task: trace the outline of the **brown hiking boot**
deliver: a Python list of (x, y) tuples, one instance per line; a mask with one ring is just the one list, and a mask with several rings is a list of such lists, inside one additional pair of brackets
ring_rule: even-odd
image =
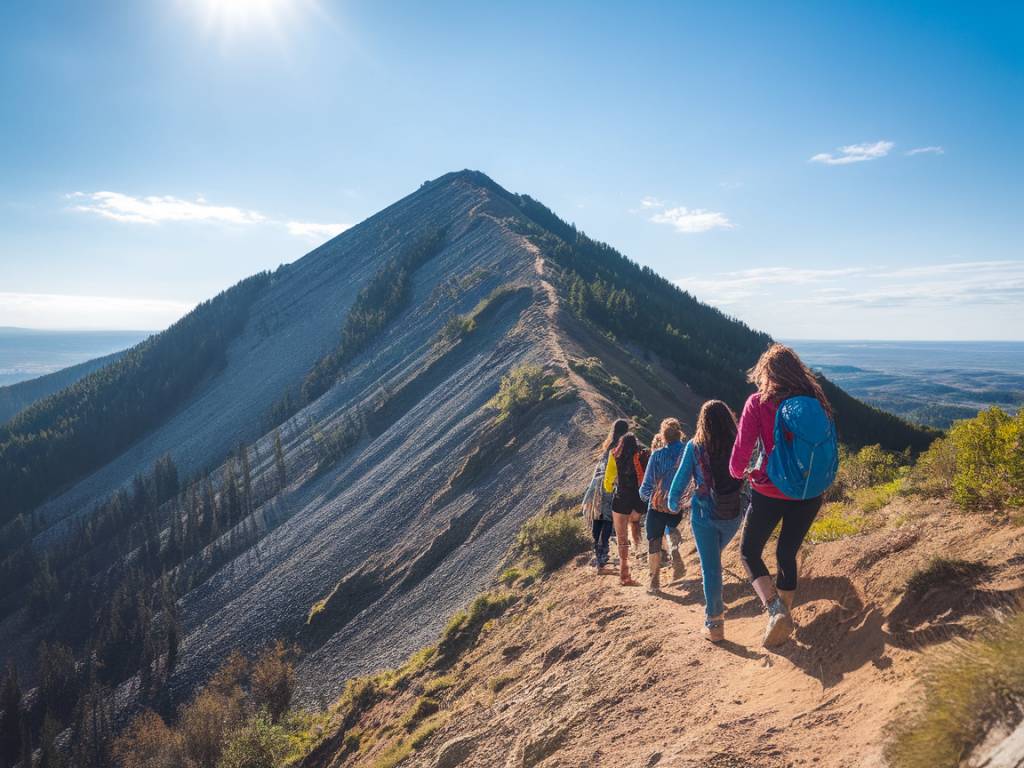
[(681, 579), (685, 576), (685, 564), (678, 548), (671, 552), (672, 576), (674, 581)]
[(783, 644), (793, 632), (794, 626), (788, 610), (780, 597), (776, 596), (767, 606), (769, 615), (763, 639), (763, 645), (768, 648)]
[(649, 555), (650, 582), (647, 591), (650, 594), (655, 595), (660, 593), (660, 567), (661, 553), (653, 553)]
[(724, 613), (706, 620), (702, 629), (702, 634), (704, 638), (714, 643), (718, 643), (724, 641), (725, 637), (724, 628)]

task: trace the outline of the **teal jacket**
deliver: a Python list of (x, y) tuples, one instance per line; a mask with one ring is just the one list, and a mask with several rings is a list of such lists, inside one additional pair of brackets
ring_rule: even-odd
[[(675, 512), (679, 511), (683, 497), (693, 481), (695, 488), (703, 487), (705, 483), (699, 460), (697, 461), (695, 444), (691, 440), (686, 443), (681, 462), (669, 489), (668, 501), (669, 507)], [(708, 494), (691, 493), (691, 514), (701, 519), (711, 519), (713, 512), (713, 502)]]

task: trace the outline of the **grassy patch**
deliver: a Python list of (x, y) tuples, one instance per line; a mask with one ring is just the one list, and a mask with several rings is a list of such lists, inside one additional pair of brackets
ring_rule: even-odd
[(578, 514), (566, 512), (560, 512), (549, 516), (544, 515), (533, 517), (522, 526), (517, 538), (517, 546), (528, 555), (538, 558), (547, 572), (553, 571), (590, 547), (591, 541)]
[(461, 653), (473, 646), (486, 623), (504, 613), (518, 598), (513, 594), (506, 592), (488, 592), (477, 597), (468, 610), (457, 613), (449, 622), (437, 646), (439, 663), (446, 667), (451, 665)]
[(409, 743), (414, 750), (418, 750), (431, 736), (447, 722), (448, 717), (447, 713), (440, 713), (421, 724), (414, 733), (410, 736)]
[(853, 492), (853, 505), (864, 513), (872, 513), (881, 509), (891, 502), (900, 492), (903, 484), (902, 479), (896, 478), (888, 482), (857, 490)]
[(526, 411), (532, 406), (554, 397), (556, 393), (555, 376), (544, 372), (540, 366), (526, 365), (514, 369), (505, 375), (500, 382), (498, 391), (485, 406), (497, 412), (496, 423), (500, 424), (507, 419), (514, 419)]
[(807, 537), (810, 542), (817, 543), (834, 541), (861, 533), (867, 526), (867, 522), (864, 516), (848, 511), (844, 504), (834, 502), (826, 504), (823, 510), (817, 517), (812, 525)]
[(935, 661), (923, 676), (923, 706), (916, 716), (898, 721), (890, 732), (885, 756), (893, 768), (956, 768), (967, 754), (997, 725), (1015, 726), (1022, 717), (1021, 703), (1024, 699), (1024, 614), (1017, 614), (986, 637), (967, 643), (953, 644), (944, 657)]
[(508, 674), (503, 674), (492, 678), (488, 681), (487, 685), (490, 690), (495, 693), (499, 692), (517, 679), (516, 675)]
[(439, 702), (430, 696), (424, 695), (419, 698), (405, 715), (402, 719), (401, 724), (402, 728), (407, 731), (411, 731), (415, 729), (419, 723), (429, 716), (434, 714), (439, 710), (440, 706)]
[(432, 679), (426, 682), (423, 686), (423, 694), (429, 696), (436, 696), (444, 692), (453, 687), (457, 684), (457, 679), (452, 675), (444, 675)]
[(982, 563), (942, 557), (935, 557), (925, 566), (915, 571), (908, 580), (906, 586), (906, 591), (908, 595), (919, 597), (936, 587), (963, 587), (972, 585), (988, 571), (988, 567)]
[(518, 289), (508, 285), (495, 288), (489, 295), (484, 298), (468, 313), (455, 315), (449, 318), (441, 330), (440, 335), (441, 340), (451, 342), (462, 338), (474, 332), (485, 313), (496, 309), (515, 294)]

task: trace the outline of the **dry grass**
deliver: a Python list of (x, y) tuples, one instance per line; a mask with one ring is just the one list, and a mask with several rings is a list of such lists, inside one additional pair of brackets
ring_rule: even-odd
[(923, 676), (923, 706), (915, 716), (898, 722), (890, 732), (886, 756), (892, 768), (956, 768), (970, 751), (981, 742), (992, 728), (999, 725), (1015, 726), (1022, 718), (1024, 701), (1024, 614), (1019, 613), (995, 629), (989, 636), (974, 641), (954, 643), (940, 659), (936, 660)]

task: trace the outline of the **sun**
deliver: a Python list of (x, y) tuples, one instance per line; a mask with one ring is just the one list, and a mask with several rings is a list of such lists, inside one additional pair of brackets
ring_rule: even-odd
[(206, 31), (222, 38), (230, 38), (243, 33), (259, 31), (277, 33), (285, 22), (298, 11), (300, 6), (307, 5), (303, 0), (189, 0)]

